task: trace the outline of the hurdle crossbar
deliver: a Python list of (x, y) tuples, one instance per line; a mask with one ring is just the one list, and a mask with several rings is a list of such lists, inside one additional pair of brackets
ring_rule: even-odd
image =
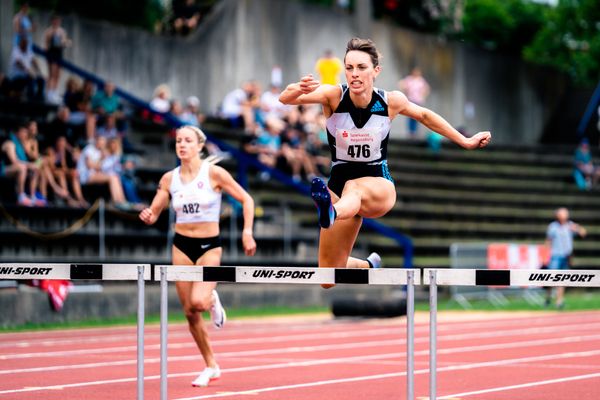
[(424, 269), (423, 284), (429, 286), (430, 320), (430, 340), (429, 344), (430, 366), (430, 389), (429, 398), (435, 400), (437, 387), (437, 341), (437, 286), (502, 286), (525, 287), (600, 287), (600, 270), (524, 270), (520, 269), (504, 270), (472, 269)]
[(414, 400), (414, 286), (421, 283), (419, 270), (411, 269), (357, 269), (335, 268), (303, 268), (256, 266), (215, 267), (203, 266), (184, 266), (156, 265), (153, 275), (155, 280), (161, 280), (161, 318), (160, 323), (161, 341), (161, 370), (160, 385), (161, 400), (167, 400), (167, 342), (166, 338), (168, 321), (167, 306), (168, 297), (166, 293), (169, 281), (225, 282), (248, 283), (307, 284), (355, 284), (378, 285), (407, 285), (407, 400)]
[[(600, 287), (600, 270), (522, 270), (518, 269), (508, 270), (464, 269), (436, 269), (437, 285), (450, 286), (492, 286), (543, 287), (557, 286), (568, 287)], [(424, 278), (424, 285), (430, 285), (430, 276), (429, 272), (435, 269), (425, 269)]]
[[(240, 283), (273, 283), (296, 284), (357, 284), (380, 285), (404, 285), (408, 283), (408, 273), (411, 269), (396, 268), (380, 269), (315, 268), (278, 267), (260, 266), (212, 267), (208, 266), (174, 266), (166, 267), (166, 281), (173, 281), (233, 282)], [(160, 281), (160, 269), (167, 266), (157, 265), (153, 275), (155, 280)], [(420, 285), (420, 274), (418, 270), (411, 270), (416, 271), (414, 275), (414, 285)]]
[(144, 271), (143, 277), (145, 281), (151, 279), (151, 271), (150, 264), (110, 264), (78, 263), (0, 263), (0, 280), (25, 280), (34, 279), (57, 280), (127, 280), (138, 281), (138, 266), (144, 266)]
[(88, 280), (119, 281), (124, 280), (137, 281), (137, 400), (144, 400), (144, 333), (145, 313), (144, 302), (145, 280), (151, 280), (152, 267), (148, 264), (107, 264), (85, 263), (0, 263), (0, 280), (28, 280), (32, 279), (53, 280)]

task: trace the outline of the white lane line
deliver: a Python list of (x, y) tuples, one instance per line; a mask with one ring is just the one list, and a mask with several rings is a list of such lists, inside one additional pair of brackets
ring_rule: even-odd
[[(11, 333), (0, 334), (0, 347), (31, 347), (38, 344), (52, 346), (59, 344), (79, 344), (85, 342), (96, 342), (101, 343), (128, 339), (135, 340), (135, 327), (129, 326), (125, 327), (89, 328), (78, 328), (15, 334)], [(445, 321), (437, 328), (440, 333), (445, 331), (462, 330), (500, 326), (504, 328), (522, 325), (522, 320), (526, 319), (529, 327), (537, 323), (544, 327), (551, 319), (553, 324), (569, 325), (580, 322), (585, 325), (590, 323), (589, 316), (600, 316), (600, 313), (586, 312), (585, 313), (557, 314), (546, 314), (540, 317), (518, 316), (507, 318), (501, 318), (491, 321), (463, 321), (457, 322)], [(250, 333), (271, 333), (275, 331), (296, 331), (321, 329), (325, 325), (329, 328), (340, 329), (343, 333), (345, 329), (356, 329), (357, 323), (351, 324), (330, 320), (319, 323), (302, 324), (290, 326), (279, 323), (266, 322), (258, 328), (247, 326), (249, 322), (241, 321), (231, 321), (228, 331), (219, 332), (219, 336), (234, 336), (242, 333), (246, 336)], [(169, 337), (187, 337), (189, 333), (185, 324), (169, 324)], [(146, 338), (158, 337), (158, 327), (154, 324), (146, 325)], [(48, 339), (47, 337), (56, 333), (65, 334), (74, 334), (72, 338), (64, 339), (65, 338)], [(417, 329), (427, 327), (427, 322), (417, 324)], [(32, 336), (43, 336), (38, 338), (34, 337), (25, 339), (23, 335)], [(398, 324), (399, 329), (404, 326), (404, 320)], [(97, 336), (84, 336), (95, 332)], [(270, 327), (263, 327), (266, 323)], [(123, 335), (120, 331), (127, 331)], [(254, 321), (249, 323), (255, 325)]]
[[(99, 336), (74, 336), (70, 338), (57, 338), (53, 339), (43, 338), (37, 338), (33, 340), (24, 340), (24, 338), (16, 338), (10, 341), (3, 341), (0, 335), (0, 348), (6, 347), (10, 348), (15, 347), (54, 346), (62, 344), (64, 345), (88, 343), (101, 343), (130, 340), (134, 342), (137, 338), (134, 327), (130, 327), (126, 333), (117, 335), (103, 334), (99, 332)], [(312, 334), (316, 330), (322, 330), (324, 326), (314, 324), (309, 327), (297, 328), (288, 326), (263, 328), (258, 329), (238, 327), (240, 329), (232, 329), (228, 322), (228, 329), (224, 332), (219, 332), (219, 337), (223, 337), (240, 335), (247, 336), (251, 334), (257, 334), (264, 333), (268, 335), (273, 333), (294, 334), (300, 335), (302, 331), (311, 331), (303, 333)], [(173, 324), (169, 324), (169, 338), (185, 337), (189, 337), (189, 331), (186, 325), (181, 327), (181, 329), (173, 329)], [(355, 325), (342, 326), (335, 324), (328, 324), (327, 327), (329, 332), (339, 331), (345, 333), (350, 329), (358, 330), (364, 327)], [(146, 339), (159, 338), (158, 330), (145, 328), (145, 335)], [(388, 325), (379, 329), (394, 329)], [(235, 338), (227, 338), (224, 340), (238, 340)], [(400, 329), (403, 325), (398, 324), (396, 329)], [(376, 327), (370, 326), (370, 329), (377, 329)]]
[[(294, 340), (327, 339), (347, 338), (367, 336), (375, 336), (391, 334), (398, 334), (403, 333), (400, 327), (396, 328), (372, 329), (357, 331), (347, 331), (320, 333), (319, 332), (311, 333), (293, 334), (273, 336), (227, 339), (219, 339), (211, 341), (212, 346), (229, 345), (240, 345), (245, 344), (282, 342)], [(184, 344), (189, 345), (191, 340), (189, 332), (175, 336), (185, 338)], [(97, 349), (80, 349), (85, 350), (103, 352), (107, 347)], [(145, 334), (145, 340), (150, 342), (152, 338)], [(86, 343), (86, 340), (72, 342), (78, 344)], [(134, 342), (137, 336), (131, 336), (129, 341)], [(12, 355), (26, 354), (37, 354), (35, 353), (15, 353)], [(4, 357), (10, 357), (11, 355), (0, 355), (0, 360)], [(169, 333), (168, 336), (171, 340), (175, 335)], [(39, 354), (44, 354), (48, 352), (39, 352)], [(79, 351), (77, 350), (63, 350), (66, 351)], [(173, 343), (168, 346), (178, 345)], [(91, 343), (101, 343), (95, 341)], [(157, 334), (156, 339), (160, 338)], [(195, 345), (190, 346), (195, 347)]]
[(560, 383), (572, 381), (589, 379), (600, 378), (600, 373), (594, 373), (590, 374), (580, 375), (553, 379), (541, 381), (537, 381), (515, 385), (491, 388), (468, 392), (466, 392), (438, 397), (439, 400), (470, 396), (475, 395), (489, 393), (512, 390)]
[(345, 378), (329, 380), (311, 382), (280, 386), (268, 387), (236, 392), (227, 392), (210, 395), (182, 398), (176, 400), (192, 400), (227, 397), (243, 395), (253, 395), (261, 393), (281, 390), (285, 390), (302, 388), (336, 384), (381, 379), (398, 377), (406, 374), (403, 373), (388, 373), (386, 374), (382, 374), (349, 378)]
[[(339, 358), (272, 364), (224, 369), (223, 372), (243, 372), (272, 369), (299, 367), (347, 362), (356, 362), (362, 360), (387, 359), (388, 358), (405, 357), (405, 352), (392, 353), (373, 355), (346, 357)], [(561, 353), (557, 354), (492, 361), (450, 366), (446, 367), (438, 368), (438, 372), (461, 370), (528, 362), (583, 357), (587, 357), (600, 355), (600, 349), (590, 351)], [(50, 390), (61, 388), (70, 388), (130, 382), (135, 382), (137, 378), (123, 378), (118, 379), (84, 382), (41, 387), (30, 387), (19, 389), (12, 389), (0, 391), (0, 395), (6, 394)], [(199, 372), (191, 372), (189, 373), (169, 374), (169, 378), (183, 377), (188, 376), (195, 376)], [(158, 375), (153, 376), (146, 376), (144, 380), (152, 380), (159, 379)], [(417, 374), (425, 374), (429, 372), (428, 368), (414, 372)], [(300, 348), (291, 348), (292, 352), (305, 352)], [(420, 351), (415, 354), (422, 355), (427, 354), (427, 351)], [(197, 359), (197, 356), (189, 356), (185, 359)], [(473, 351), (471, 347), (465, 347), (465, 351)], [(279, 349), (274, 354), (280, 354), (283, 352)], [(405, 375), (405, 373), (400, 373), (393, 376), (400, 376)], [(454, 352), (458, 352), (459, 348), (456, 348)]]
[[(279, 341), (284, 342), (288, 340), (302, 340), (332, 338), (349, 338), (359, 336), (376, 336), (382, 333), (405, 333), (398, 329), (389, 328), (384, 330), (376, 329), (366, 331), (336, 332), (323, 334), (287, 335), (279, 336), (272, 339), (268, 338), (230, 339), (212, 341), (214, 348), (222, 345), (237, 344), (266, 343)], [(465, 333), (450, 335), (439, 335), (438, 340), (456, 341), (460, 340), (502, 337), (513, 335), (521, 337), (527, 335), (537, 335), (547, 333), (556, 333), (573, 330), (573, 326), (552, 325), (542, 327), (522, 328), (484, 332)], [(127, 346), (107, 347), (92, 349), (65, 350), (45, 352), (17, 353), (0, 355), (0, 360), (75, 356), (124, 352), (136, 352), (136, 346)], [(169, 349), (177, 349), (196, 348), (195, 344), (190, 341), (169, 344)], [(159, 350), (159, 344), (145, 346), (145, 350)], [(428, 343), (428, 338), (416, 338), (414, 343)], [(596, 329), (600, 328), (600, 323), (596, 324), (590, 324), (585, 328)]]
[[(343, 378), (325, 381), (307, 382), (298, 384), (268, 387), (235, 392), (229, 392), (182, 398), (176, 400), (196, 400), (234, 396), (241, 395), (256, 394), (266, 392), (318, 386), (369, 380), (377, 380), (395, 377), (406, 376), (405, 372), (395, 373), (361, 376), (349, 378)], [(475, 363), (457, 367), (453, 366), (438, 369), (438, 372), (442, 372), (469, 369), (482, 368), (492, 366), (504, 365), (551, 359), (598, 356), (600, 350), (577, 353), (565, 353), (561, 354), (536, 357), (529, 357), (489, 362)], [(427, 369), (416, 370), (414, 375), (426, 374), (430, 371)], [(449, 395), (443, 398), (459, 397), (460, 395)]]
[[(405, 339), (386, 340), (320, 345), (262, 349), (226, 352), (219, 353), (219, 357), (224, 358), (231, 357), (250, 356), (254, 355), (259, 356), (274, 354), (314, 352), (334, 350), (374, 347), (389, 345), (402, 345), (406, 343)], [(451, 354), (486, 350), (503, 349), (557, 344), (576, 343), (600, 339), (600, 334), (586, 335), (545, 339), (539, 339), (515, 342), (499, 343), (438, 349), (438, 354)], [(45, 367), (24, 368), (18, 369), (0, 370), (0, 375), (20, 373), (35, 373), (71, 369), (96, 368), (123, 365), (131, 365), (137, 363), (135, 359), (128, 360), (66, 365), (57, 365)], [(493, 333), (483, 333), (479, 334), (439, 336), (439, 342), (458, 340), (469, 339), (487, 337)], [(170, 356), (169, 361), (183, 361), (197, 359), (197, 354), (186, 356)], [(159, 358), (146, 358), (145, 363), (149, 364), (159, 362)], [(416, 351), (415, 356), (428, 355), (428, 350)], [(415, 343), (426, 343), (429, 338), (416, 338)], [(494, 332), (494, 336), (505, 336), (505, 332)], [(128, 350), (133, 351), (136, 347), (130, 346)], [(156, 348), (159, 346), (146, 346), (145, 348)], [(182, 347), (190, 347), (193, 345), (189, 344)], [(171, 349), (177, 346), (169, 345)]]

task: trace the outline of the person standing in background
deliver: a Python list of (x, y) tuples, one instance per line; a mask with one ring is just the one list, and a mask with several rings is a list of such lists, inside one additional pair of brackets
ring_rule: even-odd
[(280, 88), (282, 86), (283, 82), (283, 74), (281, 66), (277, 64), (275, 64), (272, 68), (271, 72), (270, 85), (276, 87)]
[(47, 91), (46, 95), (49, 101), (60, 105), (61, 99), (57, 89), (60, 77), (60, 67), (59, 63), (63, 57), (63, 50), (71, 45), (71, 41), (68, 37), (66, 31), (61, 27), (61, 17), (55, 14), (51, 19), (51, 25), (44, 31), (44, 43), (47, 54), (48, 66), (48, 74)]
[(343, 65), (340, 59), (334, 56), (332, 50), (326, 49), (322, 57), (318, 59), (315, 68), (320, 78), (320, 84), (336, 85), (340, 83), (340, 79), (339, 77), (343, 70)]
[(14, 15), (13, 22), (13, 30), (14, 34), (13, 39), (13, 46), (18, 46), (22, 38), (26, 38), (28, 45), (28, 49), (31, 49), (33, 41), (32, 33), (34, 30), (33, 24), (29, 15), (29, 3), (24, 1), (21, 5), (18, 13)]
[(576, 149), (574, 157), (574, 167), (573, 176), (577, 185), (580, 190), (589, 190), (600, 181), (600, 167), (594, 165), (590, 148), (589, 141), (587, 138), (583, 138)]
[[(550, 270), (565, 270), (570, 267), (573, 250), (573, 237), (576, 234), (583, 238), (587, 233), (583, 227), (569, 220), (569, 213), (568, 209), (561, 207), (555, 211), (555, 221), (549, 224), (546, 235), (546, 244), (551, 248), (551, 256), (548, 268)], [(561, 310), (564, 306), (564, 287), (558, 287), (556, 290), (556, 306)], [(547, 290), (546, 306), (550, 305), (552, 294), (552, 287)]]
[[(400, 90), (405, 94), (409, 101), (420, 106), (424, 106), (426, 100), (430, 92), (430, 87), (427, 81), (425, 80), (419, 67), (414, 67), (411, 72), (411, 74), (400, 80), (399, 85)], [(418, 123), (415, 119), (409, 118), (408, 121), (408, 131), (411, 138), (414, 138), (418, 130)]]

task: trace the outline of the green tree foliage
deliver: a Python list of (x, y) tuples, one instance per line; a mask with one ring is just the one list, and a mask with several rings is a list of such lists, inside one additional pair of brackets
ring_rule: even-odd
[(525, 59), (539, 64), (551, 66), (569, 74), (578, 84), (596, 84), (600, 79), (600, 2), (596, 0), (561, 0), (555, 8), (548, 9), (545, 14), (545, 23), (532, 41), (524, 50)]
[(502, 1), (492, 0), (467, 0), (464, 11), (463, 24), (463, 31), (460, 36), (467, 41), (489, 49), (519, 53), (533, 38), (543, 25), (545, 12), (548, 7), (543, 5), (526, 0), (506, 0)]
[(75, 13), (88, 18), (106, 20), (131, 26), (135, 26), (150, 30), (154, 30), (156, 23), (162, 19), (165, 13), (159, 0), (96, 0), (92, 1), (70, 0), (32, 0), (28, 3), (33, 7), (45, 9), (50, 9), (62, 14)]

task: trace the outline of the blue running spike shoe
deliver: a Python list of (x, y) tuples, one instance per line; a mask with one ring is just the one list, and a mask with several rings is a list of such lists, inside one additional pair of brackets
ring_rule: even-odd
[(319, 224), (322, 228), (327, 229), (333, 225), (336, 215), (335, 209), (332, 203), (330, 194), (324, 182), (319, 178), (315, 178), (312, 180), (311, 191), (311, 196), (317, 207), (319, 220)]

